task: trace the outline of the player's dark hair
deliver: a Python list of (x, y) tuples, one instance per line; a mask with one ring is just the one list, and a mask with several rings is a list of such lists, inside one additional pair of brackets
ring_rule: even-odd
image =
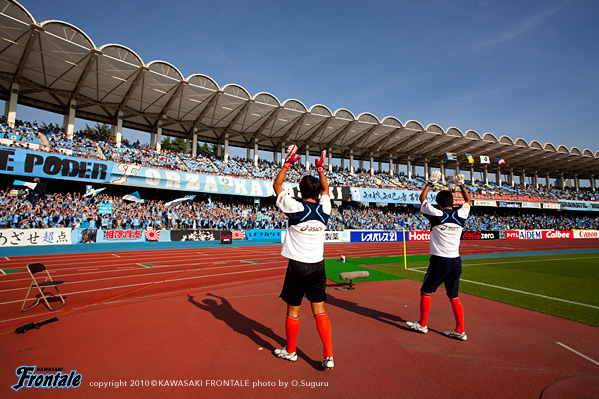
[(310, 199), (318, 200), (322, 191), (322, 187), (319, 179), (315, 177), (310, 175), (306, 175), (300, 180), (299, 187), (300, 191), (303, 200)]
[(451, 192), (446, 190), (445, 190), (438, 192), (436, 199), (438, 205), (442, 208), (448, 208), (453, 206), (453, 196)]

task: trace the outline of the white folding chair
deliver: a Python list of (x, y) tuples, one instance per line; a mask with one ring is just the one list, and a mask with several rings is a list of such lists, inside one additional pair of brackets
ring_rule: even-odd
[[(27, 269), (32, 279), (26, 296), (23, 303), (21, 311), (24, 312), (38, 305), (43, 298), (46, 305), (49, 310), (54, 310), (64, 305), (65, 301), (62, 295), (58, 290), (58, 286), (63, 284), (66, 281), (54, 281), (45, 266), (40, 263), (27, 264)], [(26, 303), (29, 298), (29, 294), (35, 286), (38, 290), (40, 295), (37, 298), (36, 302), (32, 305), (26, 308), (25, 307)], [(51, 307), (47, 297), (48, 294), (52, 298), (58, 296), (62, 303), (54, 308)], [(34, 274), (44, 271), (46, 272), (46, 277), (44, 282), (38, 282)], [(50, 287), (54, 287), (58, 295), (44, 292), (44, 288), (48, 288)]]

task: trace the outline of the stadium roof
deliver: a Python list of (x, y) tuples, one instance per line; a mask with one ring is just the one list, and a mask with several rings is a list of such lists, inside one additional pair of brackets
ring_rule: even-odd
[[(599, 176), (599, 152), (512, 138), (469, 130), (464, 132), (452, 127), (445, 129), (435, 124), (425, 126), (414, 120), (402, 122), (392, 115), (381, 119), (370, 113), (355, 115), (345, 108), (332, 111), (323, 105), (306, 106), (293, 98), (280, 102), (274, 95), (264, 92), (251, 95), (240, 85), (228, 84), (221, 87), (207, 75), (194, 74), (184, 78), (175, 66), (163, 61), (144, 62), (133, 50), (118, 44), (108, 44), (97, 47), (81, 29), (66, 22), (51, 20), (38, 23), (22, 5), (12, 0), (0, 0), (0, 97), (8, 101), (12, 83), (18, 83), (18, 103), (63, 114), (67, 113), (70, 100), (76, 100), (76, 117), (115, 125), (120, 111), (124, 127), (154, 133), (160, 124), (165, 135), (189, 139), (197, 128), (198, 140), (223, 144), (226, 134), (232, 146), (249, 147), (257, 140), (261, 150), (279, 150), (283, 144), (297, 143), (301, 148), (309, 145), (312, 150), (329, 149), (334, 156), (347, 158), (353, 149), (355, 159), (368, 159), (372, 153), (375, 160), (386, 162), (392, 157), (394, 163), (407, 163), (408, 157), (413, 164), (422, 165), (427, 159), (431, 166), (438, 166), (447, 153), (455, 153), (463, 169), (467, 164), (466, 154), (503, 159), (517, 174), (523, 171), (530, 175), (536, 170), (542, 178), (549, 172), (553, 178), (563, 173), (565, 178)], [(473, 167), (479, 172), (483, 168), (477, 161)]]

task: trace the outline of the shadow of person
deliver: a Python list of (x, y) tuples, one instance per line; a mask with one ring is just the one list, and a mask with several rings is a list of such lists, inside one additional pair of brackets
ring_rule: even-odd
[[(357, 314), (374, 319), (374, 320), (400, 328), (408, 330), (412, 330), (403, 325), (402, 324), (406, 322), (404, 319), (396, 315), (384, 312), (374, 309), (358, 305), (357, 303), (338, 298), (328, 293), (326, 303)], [(397, 322), (403, 323), (399, 324)]]
[(188, 301), (199, 309), (206, 311), (212, 314), (215, 318), (224, 322), (236, 332), (246, 336), (254, 341), (259, 346), (272, 351), (275, 349), (272, 343), (261, 337), (263, 336), (269, 338), (282, 346), (286, 344), (285, 340), (274, 333), (271, 329), (256, 321), (242, 314), (233, 308), (229, 301), (225, 298), (208, 293), (206, 294), (219, 300), (209, 299), (205, 299), (200, 302), (196, 301), (192, 295), (188, 295)]
[[(237, 333), (247, 336), (249, 338), (259, 346), (269, 350), (273, 353), (275, 346), (260, 336), (259, 334), (268, 338), (277, 343), (280, 349), (287, 344), (286, 340), (273, 332), (273, 330), (256, 321), (251, 319), (234, 309), (227, 299), (210, 293), (205, 294), (219, 300), (207, 298), (199, 302), (193, 296), (188, 294), (188, 301), (195, 306), (200, 309), (211, 313), (215, 318), (224, 322)], [(320, 361), (311, 359), (299, 349), (297, 349), (298, 356), (311, 365), (315, 369), (320, 371), (321, 365)]]

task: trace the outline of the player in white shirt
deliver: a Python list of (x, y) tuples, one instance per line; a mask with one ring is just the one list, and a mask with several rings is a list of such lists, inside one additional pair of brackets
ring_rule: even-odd
[(458, 209), (453, 209), (453, 196), (450, 191), (444, 190), (438, 193), (436, 199), (439, 209), (433, 206), (426, 200), (429, 190), (441, 177), (441, 173), (437, 171), (431, 173), (430, 178), (420, 196), (421, 211), (431, 223), (430, 244), (430, 263), (421, 288), (420, 307), (420, 321), (406, 322), (408, 326), (417, 331), (423, 333), (428, 333), (427, 321), (431, 306), (431, 294), (444, 282), (447, 295), (450, 300), (457, 327), (452, 331), (445, 331), (445, 335), (463, 341), (467, 339), (464, 329), (464, 311), (458, 296), (460, 275), (462, 270), (459, 248), (461, 236), (465, 221), (469, 214), (471, 205), (471, 199), (467, 190), (463, 185), (465, 176), (459, 175), (455, 177), (454, 182), (460, 187), (465, 203)]
[(324, 233), (331, 211), (329, 188), (323, 168), (326, 151), (322, 152), (321, 157), (315, 161), (319, 178), (309, 175), (303, 177), (298, 185), (304, 202), (299, 202), (292, 198), (282, 187), (287, 171), (301, 156), (296, 156), (298, 148), (293, 144), (289, 149), (283, 167), (272, 184), (277, 197), (276, 205), (289, 219), (281, 254), (289, 260), (281, 297), (288, 304), (285, 325), (287, 344), (284, 348), (274, 350), (276, 356), (292, 361), (297, 361), (296, 344), (299, 327), (299, 317), (301, 304), (304, 294), (310, 302), (318, 332), (323, 343), (323, 355), (321, 362), (324, 369), (334, 368), (330, 322), (324, 308), (326, 280), (325, 268), (323, 255), (324, 249)]

